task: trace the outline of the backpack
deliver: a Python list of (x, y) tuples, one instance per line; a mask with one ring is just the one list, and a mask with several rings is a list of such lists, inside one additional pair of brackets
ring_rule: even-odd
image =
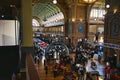
[(97, 67), (96, 63), (95, 62), (91, 62), (91, 68), (95, 70)]

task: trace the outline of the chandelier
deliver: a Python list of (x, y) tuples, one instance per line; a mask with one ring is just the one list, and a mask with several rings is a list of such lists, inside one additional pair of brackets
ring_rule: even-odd
[(86, 3), (93, 3), (98, 0), (82, 0)]

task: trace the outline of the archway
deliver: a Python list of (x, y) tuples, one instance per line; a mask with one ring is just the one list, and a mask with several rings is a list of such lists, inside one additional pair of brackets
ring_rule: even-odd
[(101, 1), (97, 1), (93, 6), (90, 13), (89, 24), (88, 32), (89, 36), (88, 34), (90, 40), (93, 41), (97, 40), (99, 42), (103, 42), (103, 40), (104, 34), (103, 36), (104, 30), (104, 22), (105, 8), (105, 1), (103, 0), (99, 0)]
[(59, 59), (60, 55), (65, 56), (69, 56), (69, 50), (65, 44), (65, 43), (58, 41), (56, 41), (52, 43), (46, 48), (45, 53), (46, 58), (48, 56), (49, 56), (53, 59)]

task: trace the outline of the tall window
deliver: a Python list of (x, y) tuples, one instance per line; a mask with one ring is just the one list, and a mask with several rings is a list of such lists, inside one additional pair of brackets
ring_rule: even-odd
[(99, 9), (95, 8), (91, 10), (90, 17), (93, 18), (104, 18), (105, 11), (106, 10), (102, 9), (97, 8)]

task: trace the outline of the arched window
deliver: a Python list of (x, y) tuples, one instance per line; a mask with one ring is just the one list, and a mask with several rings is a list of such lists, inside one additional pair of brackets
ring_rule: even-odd
[(35, 19), (32, 19), (32, 26), (40, 26), (39, 22)]

